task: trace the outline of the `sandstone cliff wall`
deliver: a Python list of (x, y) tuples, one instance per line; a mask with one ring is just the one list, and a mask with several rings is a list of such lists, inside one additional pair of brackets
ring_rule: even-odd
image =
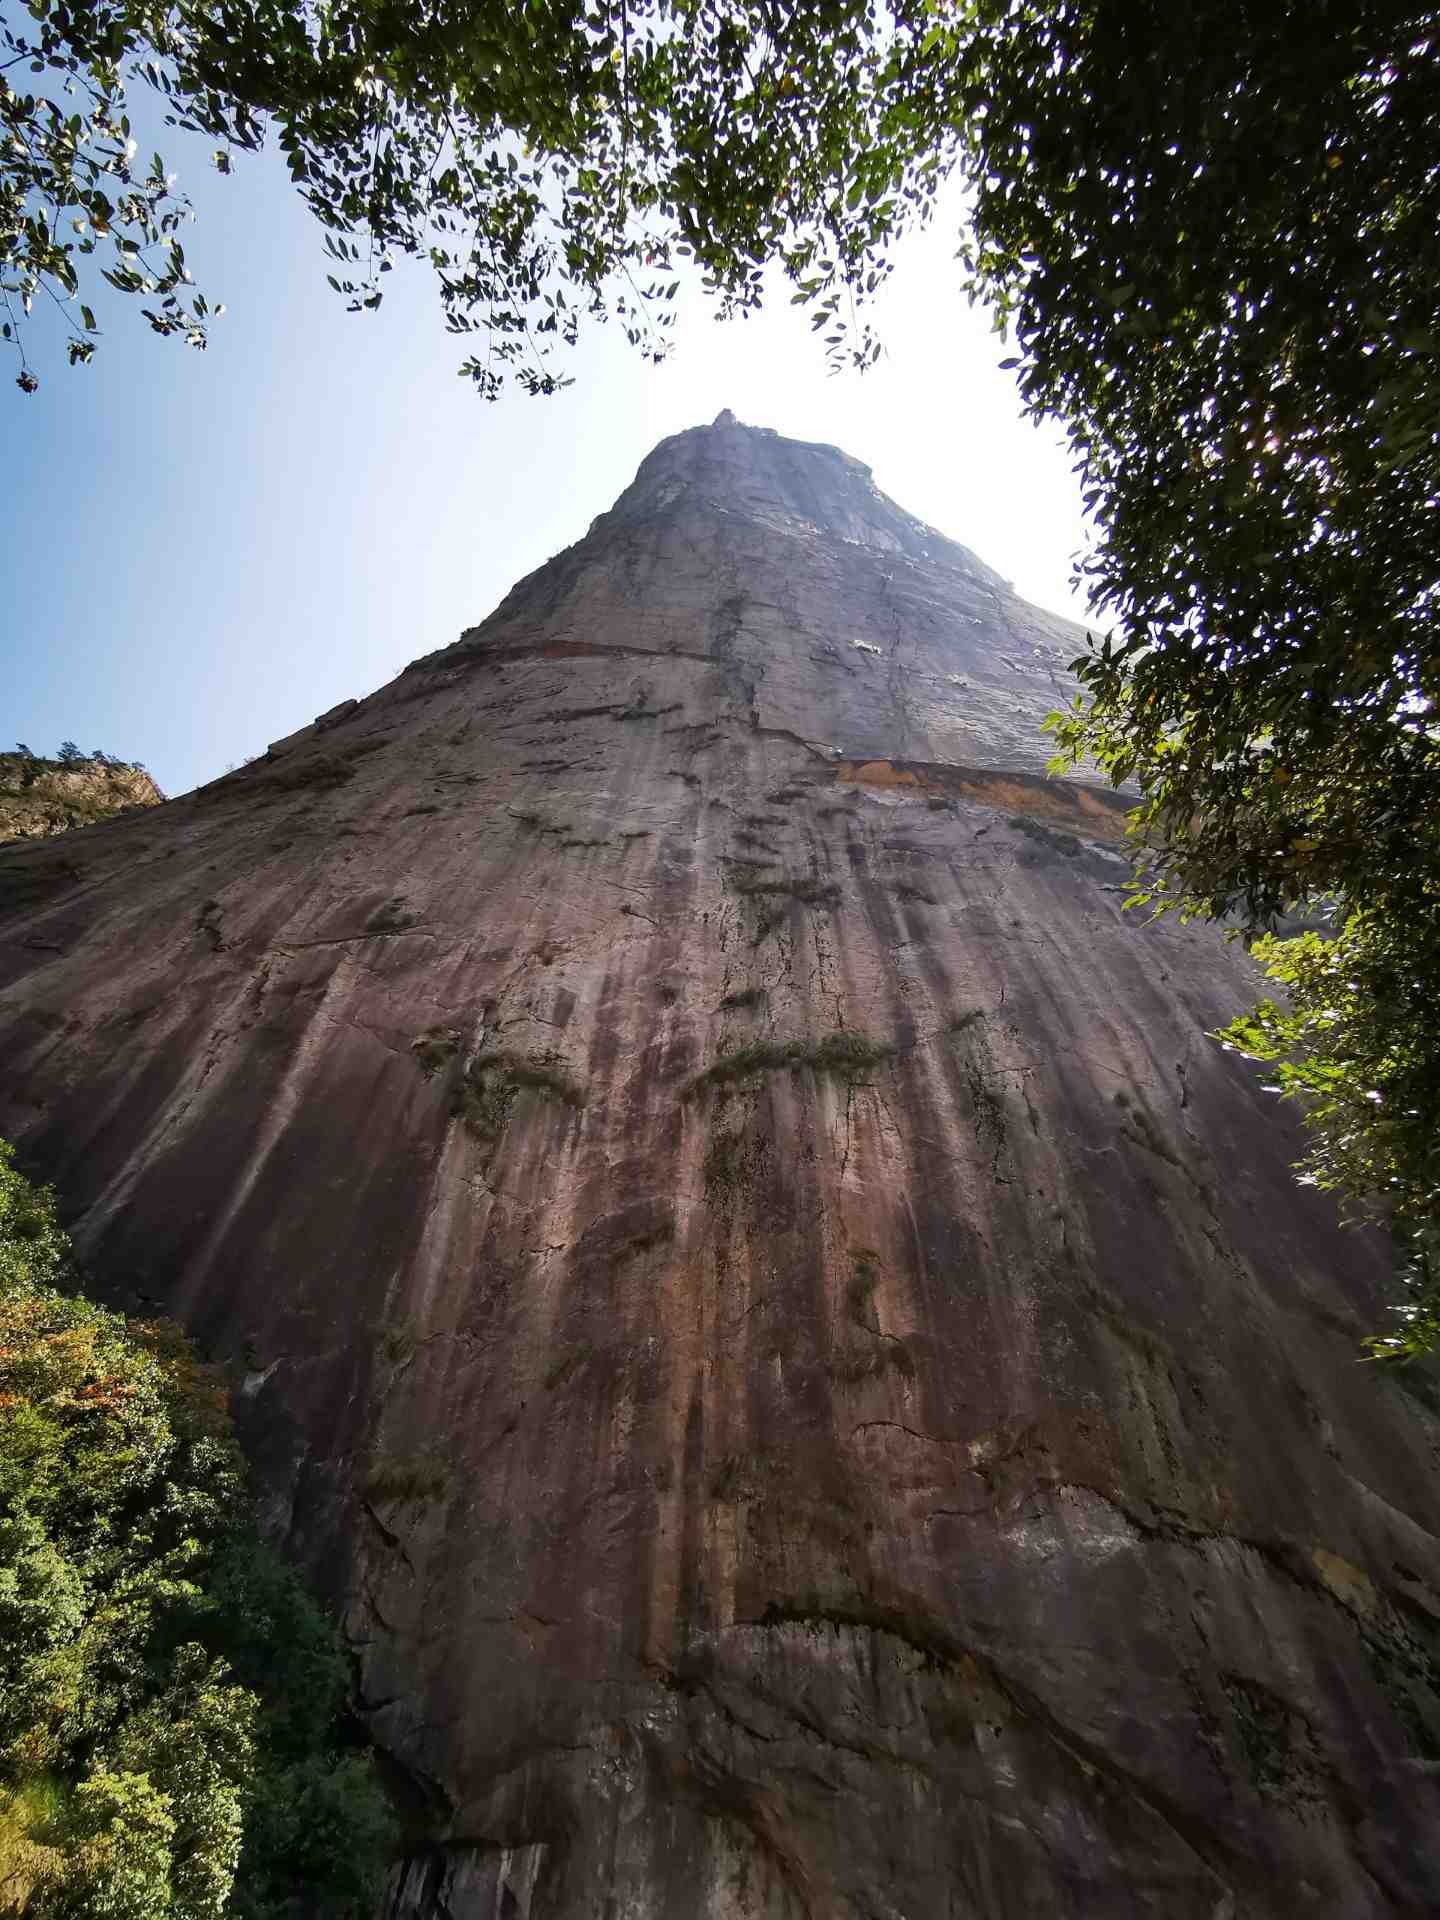
[(368, 1712), (412, 1807), (414, 1842), (389, 1894), (390, 1920), (863, 1920), (1422, 1914), (1438, 1910), (1439, 1421), (1429, 1387), (1357, 1364), (1357, 1341), (1380, 1315), (1383, 1252), (1293, 1183), (1294, 1131), (1250, 1071), (1204, 1037), (1254, 992), (1244, 956), (1209, 933), (1123, 916), (1114, 796), (1045, 780), (1033, 723), (1057, 699), (1078, 635), (877, 494), (863, 466), (722, 419), (659, 447), (617, 507), (464, 638), (200, 793), (67, 842), (0, 855), (0, 1126), (73, 1200), (80, 1243), (134, 1304), (173, 1307), (232, 1363), (274, 1525), (330, 1579), (358, 1653)]

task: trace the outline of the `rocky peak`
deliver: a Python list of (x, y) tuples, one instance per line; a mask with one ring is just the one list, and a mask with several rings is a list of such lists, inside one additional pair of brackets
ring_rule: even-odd
[(876, 486), (870, 466), (832, 445), (792, 440), (768, 428), (747, 425), (726, 408), (709, 426), (697, 426), (665, 439), (644, 459), (635, 480), (597, 527), (650, 522), (673, 508), (749, 517), (782, 538), (838, 540), (958, 572), (1002, 591), (1008, 584), (974, 554), (898, 506)]
[(727, 409), (715, 422), (667, 437), (642, 463), (633, 482), (581, 540), (519, 583), (496, 611), (453, 646), (412, 663), (413, 674), (455, 667), (466, 656), (514, 657), (516, 649), (588, 645), (598, 623), (622, 623), (633, 651), (703, 657), (726, 669), (728, 691), (756, 726), (785, 730), (838, 757), (894, 757), (1043, 774), (1050, 748), (1043, 721), (1075, 691), (1068, 666), (1085, 644), (1076, 624), (1028, 604), (973, 553), (911, 515), (880, 491), (865, 463), (830, 445), (797, 441), (741, 422)]

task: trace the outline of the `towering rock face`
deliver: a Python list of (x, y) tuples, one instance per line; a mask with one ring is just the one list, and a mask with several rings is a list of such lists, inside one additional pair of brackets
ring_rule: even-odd
[(1248, 1069), (1204, 1037), (1255, 991), (1243, 956), (1210, 933), (1123, 917), (1114, 796), (1044, 779), (1036, 721), (1064, 693), (1075, 630), (1020, 603), (982, 563), (885, 501), (857, 462), (722, 418), (657, 448), (620, 504), (471, 633), (193, 797), (0, 860), (0, 1125), (67, 1195), (82, 1248), (130, 1302), (173, 1308), (232, 1365), (273, 1523), (331, 1581), (356, 1649), (372, 1724), (413, 1804), (413, 1842), (387, 1897), (391, 1920), (863, 1920), (1416, 1915), (1440, 1910), (1436, 1759), (1440, 1751), (1440, 1420), (1417, 1384), (1356, 1364), (1358, 1339), (1380, 1318), (1381, 1251), (1293, 1184), (1294, 1133)]

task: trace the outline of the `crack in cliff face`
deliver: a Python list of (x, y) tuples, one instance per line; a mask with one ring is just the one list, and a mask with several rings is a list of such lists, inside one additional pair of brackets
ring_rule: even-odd
[[(984, 1783), (986, 1745), (1034, 1734), (1074, 1766), (1079, 1778), (1099, 1776), (1159, 1822), (1198, 1864), (1211, 1885), (1211, 1898), (1233, 1898), (1233, 1887), (1250, 1879), (1244, 1862), (1221, 1859), (1208, 1835), (1149, 1780), (1120, 1766), (1096, 1744), (1063, 1722), (1012, 1675), (913, 1616), (879, 1608), (784, 1606), (773, 1602), (757, 1620), (738, 1620), (719, 1643), (674, 1674), (682, 1693), (699, 1694), (743, 1740), (763, 1748), (750, 1767), (779, 1799), (796, 1760), (775, 1750), (798, 1739), (870, 1768), (914, 1773), (980, 1810), (989, 1807), (993, 1790)], [(789, 1640), (796, 1631), (816, 1645), (816, 1679), (830, 1667), (829, 1643), (863, 1642), (866, 1652), (847, 1651), (843, 1665), (874, 1674), (896, 1664), (912, 1668), (925, 1686), (952, 1696), (973, 1725), (978, 1779), (965, 1779), (965, 1748), (906, 1753), (903, 1742), (914, 1726), (906, 1716), (889, 1722), (867, 1717), (850, 1733), (826, 1721), (804, 1695), (786, 1697), (783, 1680), (747, 1689), (760, 1706), (745, 1707), (747, 1682), (727, 1675), (736, 1642), (746, 1638)], [(756, 1720), (760, 1709), (773, 1717), (769, 1731)]]
[[(852, 1633), (898, 1642), (930, 1667), (961, 1672), (969, 1684), (989, 1689), (996, 1705), (986, 1710), (999, 1721), (990, 1729), (998, 1737), (1005, 1722), (1029, 1723), (1088, 1774), (1101, 1775), (1159, 1819), (1213, 1876), (1215, 1895), (1233, 1901), (1237, 1887), (1260, 1891), (1250, 1863), (1215, 1845), (1214, 1838), (1175, 1798), (1132, 1769), (1122, 1768), (1099, 1744), (1060, 1717), (1033, 1690), (914, 1614), (863, 1608), (771, 1603), (757, 1619), (737, 1620), (731, 1632), (781, 1633), (792, 1627), (811, 1633)], [(1273, 1776), (1271, 1752), (1290, 1709), (1278, 1701), (1261, 1711), (1254, 1703), (1274, 1701), (1264, 1688), (1237, 1676), (1221, 1675), (1262, 1794), (1283, 1787), (1288, 1805), (1296, 1794), (1317, 1808), (1323, 1796), (1316, 1767), (1314, 1735), (1300, 1722), (1307, 1759), (1286, 1763), (1286, 1773)], [(1056, 1484), (1053, 1492), (1080, 1491), (1114, 1508), (1140, 1539), (1192, 1547), (1208, 1541), (1230, 1541), (1257, 1553), (1284, 1578), (1299, 1581), (1350, 1610), (1353, 1604), (1324, 1577), (1323, 1555), (1311, 1556), (1322, 1567), (1319, 1578), (1297, 1549), (1140, 1514), (1099, 1489)], [(780, 1699), (769, 1688), (759, 1696), (807, 1739), (878, 1765), (946, 1772), (951, 1765), (939, 1755), (920, 1761), (890, 1748), (881, 1737), (844, 1736), (801, 1704)], [(760, 1725), (739, 1704), (734, 1680), (727, 1684), (705, 1662), (679, 1675), (681, 1684), (697, 1688), (744, 1737), (773, 1748), (783, 1735)], [(961, 1444), (901, 1428), (929, 1444)], [(878, 1736), (888, 1731), (884, 1721), (875, 1724)], [(705, 1660), (725, 1657), (717, 1648)]]

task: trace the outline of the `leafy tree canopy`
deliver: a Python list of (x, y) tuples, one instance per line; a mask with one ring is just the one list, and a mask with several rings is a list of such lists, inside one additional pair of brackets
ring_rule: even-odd
[(257, 1539), (223, 1394), (174, 1327), (131, 1325), (68, 1291), (67, 1248), (50, 1195), (25, 1183), (0, 1141), (0, 1911), (40, 1920), (271, 1920), (368, 1915), (392, 1836), (390, 1818), (365, 1751), (345, 1734), (350, 1672), (335, 1634), (293, 1572)]
[[(976, 205), (965, 253), (973, 284), (1015, 331), (1027, 406), (1066, 421), (1098, 534), (1082, 572), (1114, 632), (1077, 665), (1088, 696), (1057, 723), (1063, 761), (1092, 753), (1117, 781), (1138, 781), (1139, 901), (1237, 920), (1285, 996), (1230, 1029), (1230, 1043), (1282, 1065), (1278, 1084), (1304, 1099), (1315, 1133), (1307, 1178), (1388, 1204), (1407, 1250), (1411, 1298), (1390, 1352), (1426, 1344), (1440, 1325), (1440, 1028), (1432, 1012), (1440, 980), (1440, 529), (1440, 35), (1431, 8), (1410, 4), (1126, 4), (1020, 1), (975, 7), (972, 38), (956, 62)], [(1304, 902), (1326, 911), (1339, 938), (1275, 939), (1277, 918)]]
[[(210, 306), (191, 284), (179, 235), (189, 209), (162, 157), (140, 155), (127, 111), (127, 86), (160, 94), (175, 125), (209, 137), (220, 169), (274, 132), (296, 186), (325, 228), (335, 287), (354, 311), (379, 305), (383, 275), (398, 257), (416, 256), (435, 269), (449, 329), (485, 342), (461, 369), (492, 397), (509, 369), (533, 392), (565, 383), (548, 349), (575, 341), (584, 319), (616, 315), (633, 341), (659, 358), (680, 259), (694, 259), (728, 311), (758, 303), (763, 262), (780, 259), (840, 353), (853, 297), (879, 284), (890, 238), (932, 204), (949, 144), (924, 80), (943, 52), (923, 0), (880, 11), (864, 0), (429, 0), (389, 7), (368, 0), (188, 0), (157, 6), (133, 0), (28, 0), (24, 22), (0, 9), (0, 275), (5, 335), (21, 351), (20, 385), (33, 386), (22, 326), (36, 300), (54, 300), (69, 326), (71, 360), (90, 359), (98, 330), (86, 280), (96, 269), (115, 290), (140, 295), (151, 327), (204, 346)], [(848, 349), (862, 361), (878, 349), (864, 334)]]

